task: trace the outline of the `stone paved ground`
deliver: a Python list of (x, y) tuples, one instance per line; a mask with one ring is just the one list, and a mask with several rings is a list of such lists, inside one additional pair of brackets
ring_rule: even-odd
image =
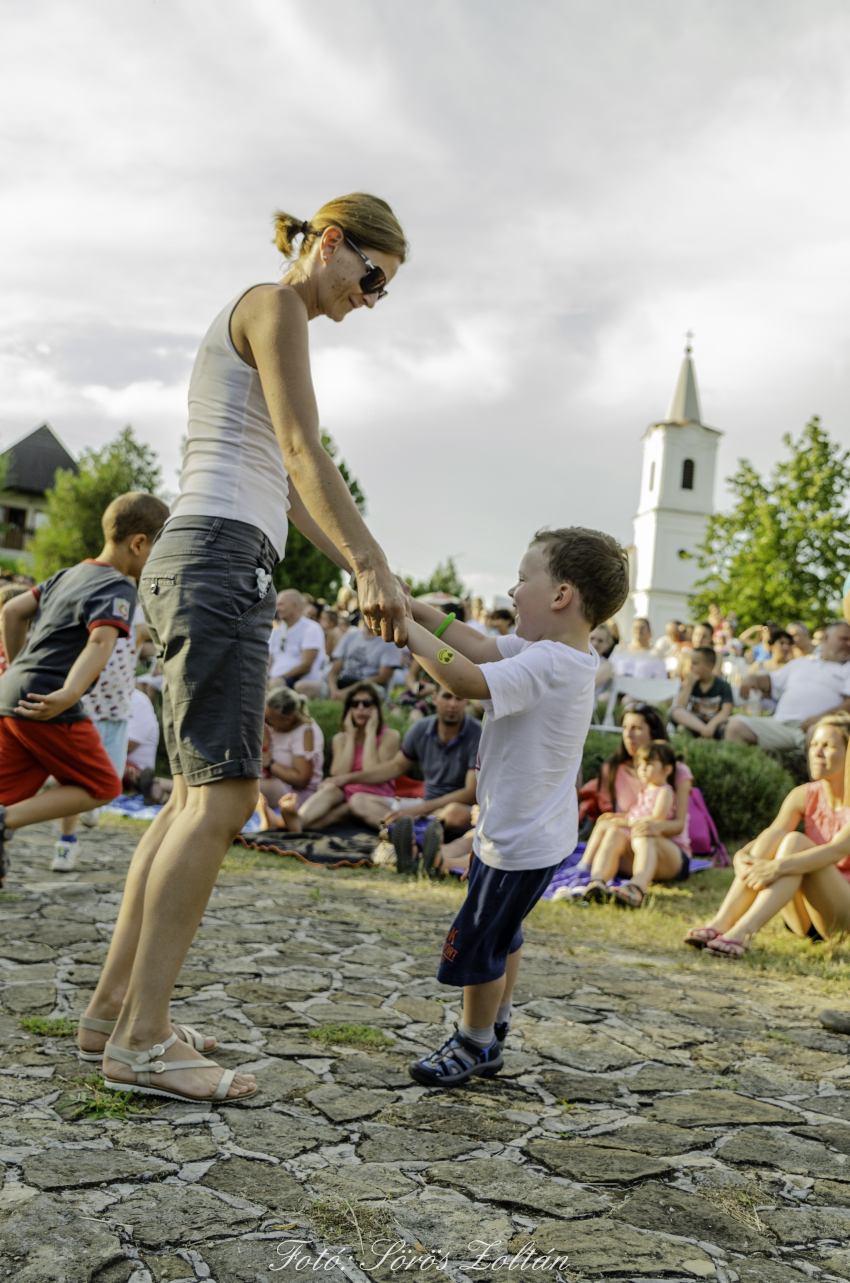
[[(15, 839), (10, 897), (0, 900), (2, 1162), (0, 1279), (34, 1283), (145, 1283), (197, 1278), (242, 1283), (278, 1276), (291, 1281), (329, 1245), (340, 1251), (318, 1267), (334, 1283), (437, 1273), (430, 1255), (458, 1281), (529, 1277), (542, 1254), (560, 1279), (716, 1279), (723, 1283), (800, 1283), (807, 1278), (850, 1278), (850, 1041), (824, 1033), (812, 1018), (817, 999), (810, 981), (742, 979), (732, 989), (730, 965), (689, 956), (679, 964), (578, 947), (550, 932), (530, 930), (505, 1073), (448, 1094), (415, 1087), (404, 1071), (410, 1055), (433, 1047), (453, 1024), (457, 995), (434, 982), (435, 961), (451, 910), (451, 896), (427, 886), (417, 890), (384, 873), (250, 872), (223, 875), (181, 978), (173, 1014), (218, 1035), (221, 1064), (255, 1068), (262, 1094), (236, 1107), (147, 1106), (125, 1118), (68, 1120), (67, 1107), (83, 1073), (71, 1039), (24, 1032), (20, 1017), (76, 1015), (99, 971), (136, 832), (102, 828), (84, 836), (80, 871), (62, 880), (48, 872), (54, 834), (45, 826)], [(327, 1023), (351, 1023), (383, 1031), (390, 1044), (380, 1051), (324, 1045), (307, 1034)], [(515, 1258), (512, 1272), (481, 1258), (484, 1242)]]

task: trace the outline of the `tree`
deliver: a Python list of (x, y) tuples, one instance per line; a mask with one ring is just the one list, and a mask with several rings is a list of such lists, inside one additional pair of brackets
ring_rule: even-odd
[(34, 572), (39, 581), (48, 578), (61, 568), (73, 565), (88, 557), (96, 557), (103, 547), (102, 514), (111, 501), (119, 495), (131, 491), (155, 493), (160, 484), (161, 470), (154, 450), (136, 439), (132, 427), (127, 425), (111, 443), (99, 450), (85, 449), (80, 457), (78, 474), (60, 469), (56, 474), (53, 488), (47, 492), (47, 522), (37, 530), (31, 546), (34, 559)]
[(408, 580), (411, 584), (412, 596), (417, 597), (436, 592), (442, 592), (461, 598), (465, 592), (465, 586), (459, 574), (453, 557), (449, 556), (444, 562), (438, 563), (429, 580), (418, 583)]
[(798, 619), (815, 628), (840, 615), (843, 580), (850, 566), (850, 526), (848, 522), (848, 492), (850, 488), (850, 454), (833, 443), (814, 415), (796, 443), (788, 433), (782, 439), (791, 456), (777, 464), (766, 482), (747, 459), (740, 460), (738, 472), (726, 480), (737, 500), (731, 512), (711, 515), (705, 537), (695, 556), (701, 569), (709, 572), (695, 586), (700, 590), (689, 600), (696, 619), (706, 617), (709, 604), (716, 601), (723, 612), (736, 611), (741, 628), (771, 619), (786, 623)]
[[(291, 523), (288, 530), (285, 557), (274, 571), (274, 583), (278, 592), (289, 587), (318, 599), (333, 600), (342, 581), (343, 571), (294, 527)], [(358, 481), (353, 477), (344, 461), (339, 459), (337, 466), (361, 515), (365, 514), (366, 500)], [(337, 461), (338, 449), (330, 434), (323, 429), (321, 435), (322, 444), (332, 459)]]

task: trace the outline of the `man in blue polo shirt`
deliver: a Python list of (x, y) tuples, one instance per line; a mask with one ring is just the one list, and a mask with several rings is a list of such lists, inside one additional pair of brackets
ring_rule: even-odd
[(425, 799), (401, 799), (389, 810), (386, 798), (366, 793), (352, 794), (349, 803), (351, 812), (371, 827), (378, 829), (397, 820), (402, 807), (406, 817), (431, 817), (440, 820), (448, 838), (465, 833), (470, 827), (470, 814), (476, 795), (476, 764), (482, 725), (466, 713), (468, 701), (457, 697), (443, 687), (435, 695), (436, 715), (416, 721), (407, 732), (398, 753), (386, 763), (374, 768), (333, 778), (337, 787), (354, 783), (384, 783), (408, 773), (415, 762), (420, 764), (425, 784)]

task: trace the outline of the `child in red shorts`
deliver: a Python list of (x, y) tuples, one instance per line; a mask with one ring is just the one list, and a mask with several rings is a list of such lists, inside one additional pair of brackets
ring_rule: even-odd
[[(20, 827), (93, 809), (121, 793), (121, 784), (92, 722), (83, 711), (80, 700), (102, 671), (119, 636), (129, 633), (137, 597), (136, 584), (169, 508), (155, 496), (133, 491), (114, 500), (103, 515), (104, 548), (99, 556), (57, 573), (45, 583), (7, 602), (2, 613), (2, 633), (10, 668), (0, 677), (0, 886), (8, 870), (4, 843)], [(58, 782), (58, 788), (39, 792), (51, 774)]]

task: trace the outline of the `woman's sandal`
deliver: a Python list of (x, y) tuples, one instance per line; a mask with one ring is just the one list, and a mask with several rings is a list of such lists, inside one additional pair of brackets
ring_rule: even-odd
[[(164, 1089), (151, 1085), (151, 1075), (195, 1068), (222, 1068), (211, 1060), (180, 1060), (165, 1063), (161, 1058), (167, 1050), (179, 1040), (176, 1032), (162, 1043), (154, 1045), (146, 1051), (135, 1053), (108, 1042), (102, 1056), (130, 1066), (136, 1077), (136, 1083), (114, 1080), (104, 1077), (104, 1087), (110, 1090), (125, 1092), (129, 1091), (160, 1096), (178, 1101), (201, 1102), (219, 1102), (228, 1098), (228, 1093), (236, 1074), (236, 1070), (222, 1069), (222, 1075), (214, 1094), (202, 1096), (185, 1094)], [(257, 1086), (231, 1099), (237, 1101), (257, 1093)]]
[(739, 941), (719, 935), (706, 945), (707, 952), (733, 960), (740, 960), (748, 950), (749, 946)]
[(708, 946), (710, 942), (720, 937), (721, 933), (715, 929), (709, 926), (704, 926), (690, 929), (683, 938), (683, 942), (688, 945), (697, 949), (702, 949)]
[[(205, 1035), (188, 1025), (172, 1025), (172, 1029), (176, 1031), (179, 1038), (198, 1052), (210, 1052), (215, 1050), (216, 1042), (209, 1049), (205, 1045)], [(94, 1032), (110, 1035), (114, 1030), (118, 1019), (112, 1021), (100, 1020), (82, 1015), (78, 1020), (78, 1029), (84, 1028)], [(105, 1051), (86, 1051), (77, 1046), (77, 1053), (79, 1060), (90, 1063), (100, 1063), (103, 1059)]]
[(610, 892), (605, 882), (597, 878), (589, 883), (582, 894), (580, 898), (586, 902), (601, 903), (606, 902), (610, 897)]
[(639, 909), (644, 901), (644, 893), (640, 887), (633, 883), (629, 882), (621, 886), (614, 888), (612, 892), (612, 897), (616, 904), (620, 906), (635, 909)]

